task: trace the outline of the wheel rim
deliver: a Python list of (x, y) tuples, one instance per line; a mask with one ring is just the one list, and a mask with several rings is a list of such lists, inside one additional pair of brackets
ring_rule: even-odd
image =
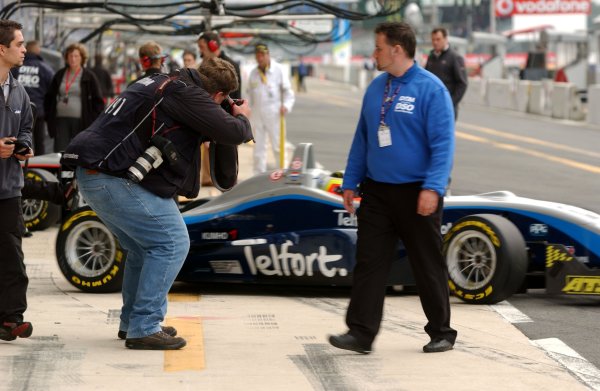
[(457, 235), (449, 244), (447, 254), (447, 262), (450, 279), (457, 285), (465, 289), (472, 290), (476, 290), (488, 285), (495, 274), (497, 267), (497, 256), (494, 246), (488, 237), (483, 233), (476, 231), (466, 231)]
[(77, 225), (68, 235), (65, 246), (65, 252), (68, 264), (74, 272), (84, 277), (97, 277), (106, 273), (113, 264), (116, 253), (116, 243), (112, 234), (101, 222), (89, 221)]
[(31, 221), (38, 217), (41, 213), (43, 209), (45, 201), (32, 199), (23, 199), (22, 201), (23, 217), (25, 221)]

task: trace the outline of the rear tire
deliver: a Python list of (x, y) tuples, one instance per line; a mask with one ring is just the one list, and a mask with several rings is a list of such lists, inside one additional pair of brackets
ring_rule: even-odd
[(486, 214), (468, 216), (457, 221), (444, 237), (444, 254), (448, 268), (450, 291), (465, 302), (472, 304), (493, 304), (504, 300), (517, 292), (523, 283), (527, 269), (528, 263), (526, 245), (521, 233), (514, 224), (502, 216)]
[[(25, 224), (29, 231), (41, 230), (45, 229), (57, 223), (61, 214), (61, 206), (57, 205), (45, 200), (23, 198), (22, 201), (22, 207)], [(50, 182), (58, 183), (58, 180), (55, 175), (45, 170), (39, 169), (29, 169), (25, 175), (26, 179), (44, 184)]]
[(125, 254), (114, 236), (89, 207), (85, 207), (76, 210), (66, 218), (59, 231), (56, 244), (56, 255), (61, 272), (72, 285), (83, 291), (91, 293), (101, 293), (116, 292), (121, 290), (125, 260)]

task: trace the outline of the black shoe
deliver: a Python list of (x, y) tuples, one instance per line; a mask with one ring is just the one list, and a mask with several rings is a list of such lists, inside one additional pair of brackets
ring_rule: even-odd
[(342, 349), (349, 350), (359, 353), (363, 354), (367, 354), (371, 353), (371, 346), (361, 345), (355, 337), (347, 333), (345, 334), (337, 335), (333, 335), (329, 336), (329, 343), (335, 347)]
[[(177, 335), (177, 331), (174, 327), (168, 326), (161, 326), (162, 331), (172, 337), (174, 337)], [(127, 333), (128, 332), (119, 330), (118, 333), (118, 338), (123, 340), (127, 339)]]
[(31, 336), (33, 328), (31, 322), (8, 322), (4, 321), (0, 326), (0, 340), (12, 341), (18, 337), (23, 338), (27, 338)]
[(186, 341), (180, 337), (173, 337), (161, 331), (154, 334), (140, 338), (132, 338), (126, 339), (125, 346), (130, 349), (149, 350), (174, 350), (182, 348), (186, 345)]
[(423, 347), (423, 351), (426, 353), (443, 352), (454, 349), (453, 348), (453, 343), (452, 343), (445, 339), (437, 338), (432, 340), (427, 344)]

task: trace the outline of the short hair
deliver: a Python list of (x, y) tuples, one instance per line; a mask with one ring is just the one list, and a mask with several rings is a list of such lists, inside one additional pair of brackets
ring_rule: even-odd
[(138, 53), (140, 58), (147, 57), (153, 60), (158, 59), (162, 57), (162, 49), (160, 45), (154, 41), (148, 41), (139, 47)]
[(215, 41), (220, 48), (221, 44), (221, 43), (219, 35), (215, 32), (209, 31), (205, 32), (200, 33), (197, 40), (203, 40), (207, 43), (210, 41)]
[(185, 57), (187, 55), (191, 55), (195, 61), (197, 58), (197, 57), (196, 53), (190, 50), (184, 50), (182, 56), (183, 57)]
[(239, 89), (239, 84), (234, 66), (230, 63), (217, 57), (213, 57), (209, 58), (205, 58), (198, 67), (198, 71), (202, 82), (202, 87), (210, 94), (214, 94), (218, 92), (222, 92), (228, 94)]
[(255, 49), (254, 52), (257, 53), (263, 52), (268, 53), (269, 53), (269, 49), (267, 44), (265, 43), (258, 43), (255, 45)]
[(11, 20), (5, 19), (0, 19), (0, 44), (5, 45), (3, 46), (9, 47), (11, 43), (15, 38), (15, 30), (23, 30), (23, 25), (17, 22)]
[(26, 42), (26, 48), (27, 52), (39, 52), (40, 46), (40, 42), (36, 40), (31, 40)]
[(439, 27), (435, 27), (431, 32), (432, 35), (438, 33), (438, 32), (441, 33), (444, 38), (447, 38), (448, 36), (448, 30), (445, 28), (441, 27), (437, 26)]
[(400, 45), (406, 53), (409, 58), (414, 58), (416, 49), (416, 36), (414, 31), (408, 23), (402, 22), (384, 22), (377, 25), (375, 29), (375, 34), (384, 34), (386, 37), (386, 42), (390, 45)]
[(73, 52), (73, 51), (78, 50), (82, 58), (81, 63), (82, 66), (86, 63), (89, 57), (88, 54), (87, 49), (83, 44), (79, 43), (71, 43), (66, 49), (64, 55), (64, 59), (67, 64), (68, 55)]

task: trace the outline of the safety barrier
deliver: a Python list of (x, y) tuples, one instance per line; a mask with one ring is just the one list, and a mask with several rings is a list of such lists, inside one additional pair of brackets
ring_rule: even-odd
[[(468, 89), (462, 104), (474, 104), (487, 106), (495, 108), (529, 113), (546, 116), (558, 119), (566, 119), (580, 121), (586, 119), (584, 106), (574, 84), (554, 82), (550, 80), (532, 81), (513, 79), (492, 79), (470, 78)], [(596, 107), (593, 103), (600, 104), (600, 85), (593, 94), (588, 93), (588, 107)], [(600, 113), (597, 113), (598, 118), (588, 122), (600, 124)]]

